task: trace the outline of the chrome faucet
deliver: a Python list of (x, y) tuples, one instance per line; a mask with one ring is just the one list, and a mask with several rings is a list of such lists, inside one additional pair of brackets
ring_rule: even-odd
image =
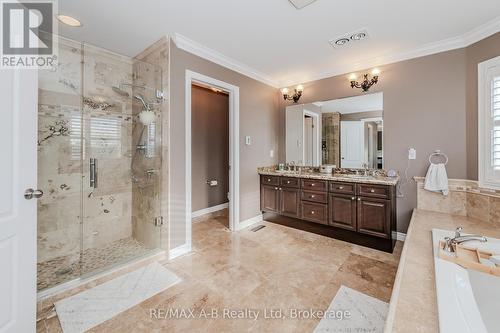
[(367, 163), (363, 163), (363, 165), (362, 165), (364, 169), (364, 176), (368, 176), (368, 169), (369, 171), (368, 165)]
[(446, 251), (452, 253), (456, 252), (456, 246), (465, 242), (472, 241), (487, 242), (487, 238), (483, 236), (477, 235), (465, 235), (463, 236), (460, 234), (463, 229), (462, 227), (458, 227), (455, 231), (455, 238), (445, 237), (445, 244), (443, 248)]

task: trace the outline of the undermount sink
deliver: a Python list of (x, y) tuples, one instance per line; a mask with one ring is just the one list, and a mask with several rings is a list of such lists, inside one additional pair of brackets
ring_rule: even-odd
[[(500, 277), (476, 271), (439, 258), (439, 242), (446, 237), (454, 237), (454, 232), (445, 230), (433, 229), (432, 233), (434, 250), (434, 257), (439, 323), (441, 333), (456, 332), (479, 333), (496, 332), (500, 326), (500, 318), (497, 313), (500, 306)], [(500, 240), (487, 237), (488, 241), (484, 243), (476, 241), (467, 242), (466, 247), (476, 248), (500, 255)]]

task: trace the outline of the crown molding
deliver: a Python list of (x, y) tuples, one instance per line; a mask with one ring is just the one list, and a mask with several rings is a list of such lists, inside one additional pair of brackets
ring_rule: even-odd
[(423, 45), (414, 49), (392, 54), (388, 54), (355, 62), (347, 65), (334, 67), (327, 71), (317, 73), (308, 77), (305, 77), (300, 80), (293, 79), (284, 81), (280, 81), (247, 65), (240, 62), (177, 33), (172, 38), (177, 47), (185, 51), (193, 54), (239, 73), (276, 88), (292, 86), (299, 84), (323, 79), (373, 67), (386, 65), (402, 61), (467, 47), (500, 31), (500, 16), (461, 35)]
[(500, 31), (500, 16), (492, 20), (459, 36), (446, 39), (426, 44), (420, 47), (414, 49), (401, 52), (390, 55), (389, 54), (377, 57), (367, 59), (343, 66), (339, 66), (325, 72), (319, 73), (301, 81), (293, 80), (281, 82), (281, 86), (287, 87), (302, 83), (314, 81), (345, 74), (355, 71), (373, 67), (386, 65), (398, 62), (462, 48), (464, 48), (482, 40)]
[(276, 88), (280, 88), (277, 82), (271, 77), (236, 60), (226, 56), (219, 52), (209, 48), (182, 35), (177, 33), (175, 33), (172, 39), (177, 47), (185, 51), (215, 63), (219, 65), (256, 80)]

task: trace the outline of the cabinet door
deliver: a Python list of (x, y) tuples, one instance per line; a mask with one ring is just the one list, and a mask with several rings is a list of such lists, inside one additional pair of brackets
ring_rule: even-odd
[(330, 194), (329, 199), (329, 224), (333, 226), (341, 228), (356, 231), (356, 197), (352, 195)]
[(299, 217), (299, 206), (300, 190), (291, 188), (281, 188), (280, 193), (280, 214), (292, 217)]
[(272, 212), (278, 213), (279, 211), (279, 191), (278, 187), (272, 186), (262, 185), (261, 188), (261, 211)]
[(358, 232), (384, 238), (390, 238), (390, 221), (391, 215), (390, 204), (390, 200), (385, 200), (383, 199), (359, 197), (357, 203), (357, 226)]

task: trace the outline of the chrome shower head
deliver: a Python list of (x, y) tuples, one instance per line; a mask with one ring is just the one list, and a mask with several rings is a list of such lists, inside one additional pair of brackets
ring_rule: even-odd
[(150, 111), (150, 107), (149, 107), (148, 103), (145, 102), (144, 98), (140, 95), (134, 95), (134, 98), (138, 100), (143, 104), (144, 108), (146, 111)]

